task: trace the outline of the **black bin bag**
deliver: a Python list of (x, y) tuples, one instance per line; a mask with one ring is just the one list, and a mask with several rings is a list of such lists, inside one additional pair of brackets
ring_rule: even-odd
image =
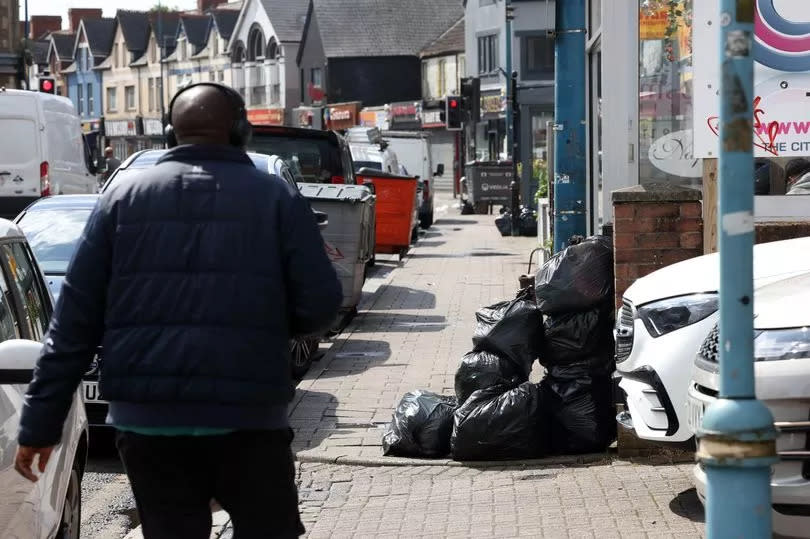
[(605, 451), (616, 437), (615, 408), (612, 401), (612, 384), (609, 376), (590, 376), (586, 374), (588, 366), (581, 366), (579, 376), (574, 372), (576, 368), (569, 366), (561, 369), (561, 374), (571, 376), (567, 379), (554, 377), (553, 368), (541, 383), (545, 409), (550, 415), (550, 427), (551, 451), (555, 454), (579, 454)]
[(532, 364), (536, 358), (542, 337), (542, 313), (535, 305), (529, 289), (521, 290), (515, 300), (501, 302), (480, 309), (476, 313), (477, 324), (473, 338), (474, 352), (484, 351), (492, 353), (504, 359), (510, 360), (528, 377), (531, 371)]
[(497, 386), (477, 391), (455, 411), (453, 432), (451, 442), (453, 458), (457, 460), (502, 460), (540, 457), (547, 453), (548, 431), (544, 419), (545, 414), (539, 414), (542, 399), (539, 386), (528, 381), (514, 388)]
[(555, 255), (542, 266), (536, 275), (535, 282), (535, 294), (538, 307), (546, 314), (553, 313), (578, 312), (590, 310), (613, 296), (613, 251), (611, 238), (604, 236), (593, 236), (567, 248)]
[(612, 362), (614, 354), (614, 339), (613, 335), (614, 319), (612, 312), (612, 305), (606, 305), (583, 312), (551, 314), (545, 317), (544, 324), (543, 339), (539, 357), (539, 362), (545, 366), (569, 365), (589, 358), (593, 360), (595, 368), (600, 368)]
[(463, 403), (477, 390), (498, 386), (509, 388), (515, 387), (528, 379), (524, 371), (510, 360), (501, 358), (495, 354), (484, 351), (480, 352), (472, 352), (465, 355), (455, 374), (455, 392), (459, 403)]
[(389, 428), (383, 435), (383, 454), (407, 457), (419, 457), (436, 458), (446, 456), (450, 451), (450, 439), (453, 427), (453, 413), (457, 405), (456, 397), (449, 397), (422, 390), (416, 390), (405, 394), (398, 405)]

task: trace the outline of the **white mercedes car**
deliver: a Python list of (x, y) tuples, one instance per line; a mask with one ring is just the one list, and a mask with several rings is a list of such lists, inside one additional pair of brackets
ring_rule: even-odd
[[(695, 356), (704, 340), (718, 321), (719, 259), (717, 253), (695, 258), (666, 267), (638, 280), (625, 292), (616, 327), (616, 357), (619, 386), (626, 401), (626, 410), (616, 418), (621, 425), (633, 430), (639, 438), (659, 442), (688, 442), (694, 434), (688, 423), (687, 395)], [(755, 286), (759, 288), (773, 282), (810, 271), (810, 237), (755, 245), (754, 250), (754, 270)]]
[[(779, 433), (777, 445), (780, 461), (771, 468), (773, 532), (781, 537), (810, 537), (810, 397), (810, 277), (810, 272), (757, 288), (755, 295), (754, 346), (756, 396), (767, 405), (774, 417)], [(719, 389), (718, 359), (719, 335), (716, 327), (704, 341), (694, 362), (694, 373), (689, 388), (689, 426), (694, 432), (700, 427), (705, 409), (716, 399)], [(699, 498), (705, 500), (706, 474), (699, 463), (695, 468), (696, 485)]]

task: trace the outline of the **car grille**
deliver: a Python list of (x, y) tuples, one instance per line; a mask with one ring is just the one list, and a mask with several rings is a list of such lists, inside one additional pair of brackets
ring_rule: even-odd
[(714, 327), (702, 344), (699, 350), (699, 356), (707, 361), (715, 363), (719, 361), (719, 325), (715, 325)]
[(623, 304), (618, 317), (615, 343), (616, 357), (616, 362), (621, 362), (627, 359), (630, 355), (632, 351), (634, 339), (634, 308), (631, 302), (627, 300), (623, 300)]

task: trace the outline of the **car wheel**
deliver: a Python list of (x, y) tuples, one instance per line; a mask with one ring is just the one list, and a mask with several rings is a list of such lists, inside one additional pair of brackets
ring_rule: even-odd
[(70, 473), (60, 525), (55, 539), (79, 539), (80, 535), (81, 509), (81, 486), (80, 473), (78, 462), (74, 462), (73, 466)]
[(292, 374), (294, 379), (299, 380), (303, 378), (310, 368), (314, 354), (318, 347), (319, 340), (312, 338), (295, 338), (290, 341), (291, 353)]
[(430, 213), (426, 214), (420, 216), (420, 224), (421, 228), (426, 229), (430, 228), (432, 226), (434, 219), (432, 210)]

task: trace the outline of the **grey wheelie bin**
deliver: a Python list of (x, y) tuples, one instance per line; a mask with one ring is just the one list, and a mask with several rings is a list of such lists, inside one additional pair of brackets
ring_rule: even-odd
[(329, 257), (341, 281), (343, 289), (343, 303), (340, 310), (344, 316), (355, 311), (361, 297), (367, 263), (374, 257), (375, 235), (375, 208), (376, 198), (368, 187), (361, 185), (299, 183), (300, 191), (309, 201), (314, 210), (326, 213), (328, 217), (328, 226), (321, 231)]

